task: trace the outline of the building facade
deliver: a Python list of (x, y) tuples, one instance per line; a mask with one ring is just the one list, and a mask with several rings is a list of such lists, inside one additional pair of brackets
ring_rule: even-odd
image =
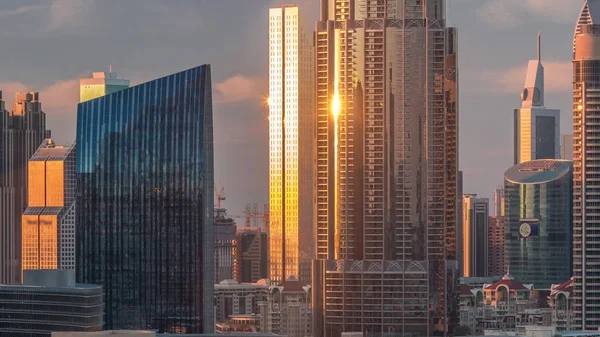
[(499, 187), (494, 190), (494, 216), (499, 217), (504, 216), (505, 198), (504, 188), (503, 187)]
[(292, 4), (269, 9), (269, 114), (270, 136), (269, 155), (270, 167), (269, 171), (270, 185), (270, 253), (270, 278), (274, 283), (282, 282), (290, 276), (300, 277), (301, 254), (307, 255), (309, 264), (314, 253), (313, 232), (313, 210), (314, 198), (313, 194), (314, 104), (313, 56), (312, 45), (303, 27), (299, 8)]
[(514, 153), (514, 164), (539, 159), (558, 159), (560, 156), (559, 152), (560, 146), (560, 110), (549, 109), (544, 106), (544, 68), (541, 61), (541, 36), (538, 34), (538, 56), (536, 60), (529, 61), (524, 89), (521, 94), (522, 105), (520, 109), (514, 109), (514, 144), (515, 148)]
[(76, 185), (75, 162), (76, 154), (75, 145), (69, 146), (60, 146), (55, 144), (52, 139), (46, 139), (29, 160), (28, 169), (28, 206), (22, 217), (22, 270), (35, 269), (75, 269), (75, 211)]
[(463, 198), (463, 258), (463, 267), (462, 276), (467, 277), (486, 277), (489, 273), (489, 266), (488, 262), (489, 258), (489, 199), (485, 198), (479, 198), (475, 195), (464, 195)]
[(241, 283), (254, 283), (261, 279), (268, 278), (268, 235), (259, 227), (239, 227), (237, 231), (233, 252), (234, 256), (234, 279)]
[(600, 252), (596, 248), (600, 243), (600, 236), (595, 234), (600, 228), (597, 205), (600, 201), (600, 183), (594, 180), (600, 172), (598, 165), (600, 158), (595, 152), (595, 148), (600, 145), (600, 139), (596, 139), (597, 125), (600, 121), (600, 113), (594, 97), (600, 89), (599, 71), (600, 53), (596, 47), (600, 40), (600, 0), (585, 0), (577, 21), (574, 37), (573, 72), (573, 156), (574, 167), (573, 206), (573, 268), (574, 284), (573, 288), (575, 323), (581, 330), (597, 330), (600, 326), (600, 280), (596, 276), (600, 271), (600, 266), (594, 262), (600, 258)]
[(83, 102), (110, 94), (128, 88), (130, 83), (130, 80), (119, 79), (117, 73), (110, 71), (108, 72), (93, 72), (91, 78), (84, 78), (80, 79), (80, 102)]
[(260, 280), (255, 283), (239, 283), (234, 280), (225, 280), (215, 285), (214, 293), (215, 293), (216, 312), (215, 316), (216, 322), (224, 322), (232, 316), (249, 315), (255, 315), (260, 313), (259, 307), (259, 303), (267, 300), (268, 289), (270, 285), (267, 280)]
[(76, 166), (78, 190), (77, 201), (77, 278), (82, 282), (105, 285), (106, 329), (154, 329), (164, 332), (211, 333), (214, 328), (213, 290), (214, 286), (213, 217), (213, 151), (211, 70), (209, 65), (203, 65), (81, 103), (78, 107), (77, 136), (78, 152)]
[(516, 165), (506, 171), (505, 176), (506, 207), (505, 260), (506, 268), (517, 278), (534, 284), (536, 288), (548, 289), (551, 284), (559, 283), (570, 278), (572, 274), (572, 239), (573, 203), (572, 199), (573, 189), (573, 165), (571, 161), (557, 160), (534, 160)]
[[(321, 4), (321, 15), (316, 27), (315, 39), (317, 99), (316, 162), (316, 220), (317, 260), (314, 265), (313, 282), (316, 336), (339, 336), (342, 332), (369, 331), (374, 334), (405, 332), (424, 336), (451, 330), (455, 324), (458, 297), (457, 278), (457, 212), (459, 201), (457, 194), (458, 47), (456, 30), (445, 26), (445, 0), (370, 1), (324, 0)], [(390, 280), (410, 278), (418, 270), (419, 276), (427, 275), (428, 288), (414, 288)], [(358, 293), (343, 291), (333, 297), (326, 294), (341, 281), (355, 282)], [(410, 306), (408, 296), (420, 298), (413, 305), (416, 312), (387, 315), (388, 310)], [(391, 283), (385, 288), (371, 288), (369, 277)], [(356, 296), (369, 299), (359, 308), (353, 304)], [(369, 270), (366, 266), (395, 266), (389, 270)], [(352, 272), (345, 267), (357, 264)]]
[(488, 247), (488, 275), (493, 276), (500, 276), (506, 273), (504, 260), (505, 248), (505, 237), (506, 217), (500, 216), (491, 216), (489, 219), (489, 233), (488, 238), (489, 242)]
[(573, 135), (571, 134), (561, 134), (560, 143), (560, 159), (568, 160), (573, 161)]
[(260, 316), (261, 320), (260, 327), (261, 332), (272, 333), (279, 335), (291, 337), (308, 337), (312, 336), (311, 293), (311, 287), (291, 275), (288, 279), (279, 285), (271, 285), (268, 290), (267, 299), (259, 304)]
[(103, 289), (100, 285), (75, 284), (75, 271), (49, 270), (28, 270), (24, 272), (23, 284), (7, 285), (0, 285), (0, 337), (50, 337), (52, 332), (63, 331), (79, 331), (84, 332), (101, 331), (104, 312)]
[(234, 219), (227, 216), (227, 212), (225, 208), (221, 208), (219, 209), (215, 209), (214, 216), (214, 253), (215, 269), (214, 273), (215, 279), (215, 284), (217, 284), (224, 280), (229, 280), (233, 279), (234, 261), (234, 247), (237, 227)]
[(29, 159), (38, 148), (44, 139), (50, 138), (50, 131), (46, 130), (46, 116), (43, 111), (38, 92), (16, 93), (14, 105), (12, 111), (5, 110), (5, 105), (0, 92), (0, 284), (12, 284), (21, 282), (21, 272), (22, 248), (21, 217), (27, 206), (27, 169)]

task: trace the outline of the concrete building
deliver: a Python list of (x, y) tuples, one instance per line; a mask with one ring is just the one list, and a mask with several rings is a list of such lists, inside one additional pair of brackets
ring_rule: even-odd
[(488, 247), (488, 275), (493, 276), (497, 276), (504, 275), (506, 271), (505, 268), (505, 236), (506, 218), (502, 216), (491, 216), (489, 219), (489, 233), (488, 238), (489, 242)]
[[(458, 43), (456, 29), (445, 27), (446, 4), (444, 0), (408, 1), (384, 0), (376, 1), (321, 0), (321, 15), (315, 32), (317, 92), (316, 219), (317, 260), (314, 265), (313, 284), (315, 315), (315, 336), (340, 336), (342, 332), (358, 332), (427, 335), (451, 331), (455, 325), (458, 296), (457, 230), (458, 188)], [(425, 284), (401, 283), (393, 280), (424, 276)], [(354, 291), (338, 291), (345, 287), (353, 287)], [(378, 282), (387, 284), (385, 288), (374, 286)]]
[(49, 337), (53, 331), (102, 331), (104, 308), (102, 285), (75, 284), (75, 272), (71, 270), (25, 270), (23, 277), (24, 284), (8, 285), (0, 285), (0, 336), (13, 337)]
[(238, 227), (234, 247), (234, 265), (233, 278), (241, 283), (252, 283), (262, 279), (268, 278), (268, 235), (259, 227)]
[(234, 219), (227, 216), (227, 210), (224, 208), (216, 208), (214, 214), (214, 252), (215, 284), (221, 283), (221, 281), (233, 279), (234, 261), (234, 247), (236, 236), (237, 227)]
[(27, 173), (28, 161), (44, 139), (50, 138), (50, 131), (46, 130), (46, 116), (43, 111), (38, 92), (22, 92), (16, 93), (12, 111), (5, 110), (5, 105), (0, 92), (0, 153), (0, 284), (21, 283), (22, 237), (21, 217), (27, 206)]
[(524, 88), (521, 94), (522, 105), (520, 109), (514, 109), (514, 164), (539, 159), (559, 159), (560, 137), (560, 110), (553, 109), (549, 109), (544, 106), (544, 68), (541, 61), (541, 35), (538, 35), (537, 55), (537, 59), (529, 61)]
[(506, 199), (505, 262), (507, 270), (518, 279), (526, 280), (540, 289), (548, 289), (551, 284), (559, 283), (570, 278), (572, 274), (572, 257), (573, 181), (573, 165), (571, 161), (544, 159), (520, 163), (508, 169), (504, 174)]
[(550, 294), (548, 297), (548, 301), (549, 307), (552, 311), (552, 325), (556, 327), (557, 331), (569, 331), (574, 329), (573, 296), (573, 287), (574, 279), (572, 278), (560, 284), (552, 284), (550, 288)]
[(503, 187), (499, 187), (494, 190), (494, 216), (499, 217), (504, 216), (505, 208), (505, 192)]
[(214, 289), (216, 306), (216, 312), (215, 316), (216, 322), (224, 322), (232, 316), (259, 314), (258, 303), (266, 300), (268, 291), (270, 285), (268, 280), (261, 280), (255, 283), (239, 283), (234, 280), (225, 280), (215, 285)]
[(212, 95), (210, 65), (202, 65), (78, 104), (77, 129), (77, 197), (76, 266), (78, 281), (105, 285), (106, 329), (155, 329), (161, 332), (212, 333), (214, 329), (214, 231), (213, 226), (214, 190)]
[(600, 260), (600, 251), (596, 247), (600, 246), (600, 235), (595, 234), (600, 230), (600, 218), (597, 204), (600, 204), (600, 181), (595, 180), (600, 173), (598, 162), (600, 155), (596, 150), (600, 143), (595, 134), (599, 131), (600, 115), (595, 97), (600, 89), (600, 67), (596, 67), (600, 60), (600, 51), (597, 47), (600, 42), (600, 0), (584, 0), (582, 9), (576, 23), (574, 38), (573, 69), (573, 159), (574, 163), (573, 196), (573, 252), (574, 300), (575, 328), (585, 330), (598, 330), (600, 326), (600, 310), (598, 310), (600, 294), (600, 265), (595, 262)]
[(109, 72), (93, 72), (91, 78), (84, 78), (80, 79), (80, 102), (83, 102), (110, 94), (128, 88), (130, 83), (130, 80), (119, 79), (117, 73), (112, 72), (112, 68)]
[(573, 135), (571, 134), (561, 134), (560, 143), (560, 159), (573, 161)]
[(301, 254), (308, 256), (308, 264), (314, 255), (313, 227), (314, 183), (313, 179), (314, 151), (314, 85), (312, 41), (302, 25), (302, 13), (296, 5), (283, 5), (269, 10), (269, 109), (270, 141), (269, 146), (270, 210), (269, 257), (270, 279), (275, 283), (281, 283), (292, 275), (300, 277)]
[(28, 171), (28, 206), (22, 217), (22, 270), (35, 269), (75, 269), (75, 207), (76, 187), (75, 158), (76, 154), (75, 145), (69, 146), (58, 146), (50, 139), (46, 139), (29, 160)]
[(261, 321), (261, 331), (291, 337), (308, 337), (312, 336), (311, 294), (311, 287), (303, 282), (297, 280), (294, 276), (290, 276), (287, 280), (279, 285), (273, 285), (268, 288), (267, 300), (259, 304)]
[(489, 199), (485, 198), (479, 198), (475, 195), (464, 194), (463, 199), (463, 245), (464, 249), (463, 254), (463, 277), (485, 277), (489, 275), (488, 255), (489, 251)]

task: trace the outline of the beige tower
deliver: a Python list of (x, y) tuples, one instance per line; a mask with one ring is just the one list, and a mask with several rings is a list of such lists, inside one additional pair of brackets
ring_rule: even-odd
[(269, 172), (270, 184), (270, 278), (275, 283), (281, 283), (291, 276), (301, 277), (303, 266), (309, 266), (313, 255), (313, 170), (314, 126), (313, 57), (312, 46), (302, 26), (299, 8), (293, 5), (286, 5), (269, 10), (269, 101), (270, 139), (269, 152), (270, 167)]

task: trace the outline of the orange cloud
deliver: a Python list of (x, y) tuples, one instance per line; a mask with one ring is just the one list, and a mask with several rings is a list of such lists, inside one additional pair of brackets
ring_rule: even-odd
[(251, 101), (264, 100), (264, 97), (268, 90), (267, 85), (267, 80), (262, 78), (252, 77), (248, 77), (241, 75), (236, 75), (214, 85), (214, 102), (218, 104), (223, 103), (232, 103), (246, 101)]

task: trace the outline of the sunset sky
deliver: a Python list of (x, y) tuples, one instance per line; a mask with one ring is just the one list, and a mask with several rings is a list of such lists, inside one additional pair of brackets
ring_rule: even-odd
[[(215, 129), (215, 179), (225, 186), (227, 197), (225, 204), (233, 215), (241, 215), (246, 202), (268, 203), (268, 112), (264, 103), (268, 90), (268, 47), (267, 42), (268, 8), (284, 1), (254, 0), (56, 0), (52, 1), (4, 0), (0, 2), (0, 86), (9, 109), (15, 91), (39, 91), (53, 137), (58, 143), (72, 143), (75, 138), (75, 120), (79, 78), (89, 76), (92, 71), (108, 71), (109, 65), (121, 76), (136, 84), (205, 63), (212, 63)], [(512, 165), (512, 110), (521, 106), (519, 97), (525, 78), (525, 66), (536, 54), (535, 42), (538, 30), (542, 30), (542, 59), (546, 69), (546, 107), (562, 109), (561, 133), (571, 133), (571, 63), (574, 22), (584, 0), (448, 0), (448, 17), (450, 24), (459, 28), (460, 100), (460, 167), (464, 172), (464, 192), (490, 197), (495, 186), (501, 184), (504, 171)], [(295, 1), (301, 6), (308, 29), (312, 31), (318, 12), (318, 0)]]

